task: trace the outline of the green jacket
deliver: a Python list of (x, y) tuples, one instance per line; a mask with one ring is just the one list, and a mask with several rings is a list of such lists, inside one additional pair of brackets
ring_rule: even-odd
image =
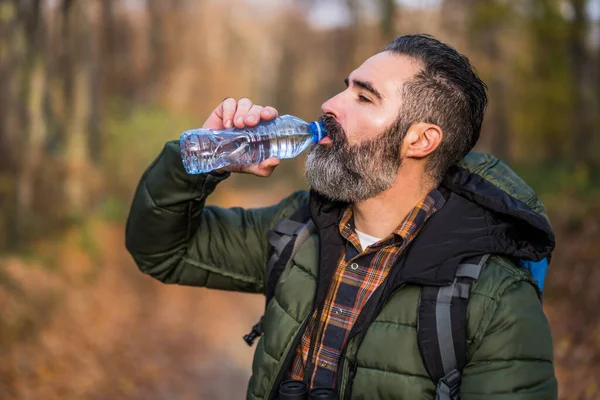
[[(492, 253), (472, 289), (467, 312), (468, 362), (463, 372), (461, 395), (463, 400), (557, 399), (557, 383), (554, 372), (550, 329), (538, 297), (537, 286), (528, 273), (510, 260), (517, 259), (537, 260), (549, 256), (554, 246), (554, 238), (542, 206), (531, 189), (502, 163), (488, 155), (472, 153), (460, 165), (449, 172), (441, 187), (447, 203), (427, 223), (404, 256), (404, 260), (386, 280), (387, 294), (368, 307), (371, 314), (358, 334), (349, 339), (339, 365), (338, 384), (340, 399), (434, 399), (435, 388), (424, 367), (416, 341), (417, 307), (421, 284), (449, 284), (460, 260), (471, 255)], [(272, 399), (289, 365), (303, 327), (313, 309), (323, 297), (342, 243), (335, 231), (343, 204), (329, 202), (315, 193), (296, 192), (274, 206), (254, 209), (205, 207), (206, 198), (224, 178), (208, 174), (192, 176), (183, 171), (178, 142), (169, 142), (143, 175), (132, 203), (126, 231), (126, 245), (141, 271), (163, 282), (245, 292), (262, 293), (265, 285), (265, 272), (269, 254), (267, 234), (279, 219), (288, 217), (307, 201), (318, 232), (305, 242), (279, 279), (274, 297), (267, 306), (263, 325), (264, 333), (257, 345), (246, 399)]]

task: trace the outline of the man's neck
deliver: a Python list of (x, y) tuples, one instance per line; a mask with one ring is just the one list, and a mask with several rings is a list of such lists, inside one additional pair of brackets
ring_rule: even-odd
[(435, 187), (431, 184), (425, 184), (423, 178), (418, 174), (402, 174), (402, 177), (398, 177), (397, 181), (391, 188), (375, 197), (369, 199), (352, 205), (353, 209), (355, 228), (361, 232), (381, 239), (386, 237), (392, 233), (405, 219), (410, 212), (417, 204), (421, 200)]

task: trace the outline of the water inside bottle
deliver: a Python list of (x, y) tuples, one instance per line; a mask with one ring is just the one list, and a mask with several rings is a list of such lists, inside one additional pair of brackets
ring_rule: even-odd
[(320, 135), (313, 134), (309, 124), (295, 117), (289, 116), (284, 116), (271, 121), (264, 121), (254, 127), (226, 130), (195, 129), (183, 133), (180, 140), (183, 162), (187, 172), (193, 174), (208, 172), (232, 164), (255, 164), (271, 157), (276, 157), (282, 159), (295, 157), (311, 145)]

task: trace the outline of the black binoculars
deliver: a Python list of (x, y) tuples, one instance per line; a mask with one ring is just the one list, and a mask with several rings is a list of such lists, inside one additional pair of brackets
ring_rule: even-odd
[(336, 394), (334, 389), (322, 388), (316, 388), (309, 391), (306, 383), (299, 380), (288, 380), (280, 383), (279, 394), (279, 400), (337, 400)]

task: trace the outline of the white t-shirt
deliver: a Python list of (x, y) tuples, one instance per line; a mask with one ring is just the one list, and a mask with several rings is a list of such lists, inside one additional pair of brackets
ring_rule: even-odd
[(375, 237), (374, 237), (361, 232), (357, 230), (356, 231), (357, 235), (359, 239), (362, 249), (364, 250), (371, 245), (383, 239)]

